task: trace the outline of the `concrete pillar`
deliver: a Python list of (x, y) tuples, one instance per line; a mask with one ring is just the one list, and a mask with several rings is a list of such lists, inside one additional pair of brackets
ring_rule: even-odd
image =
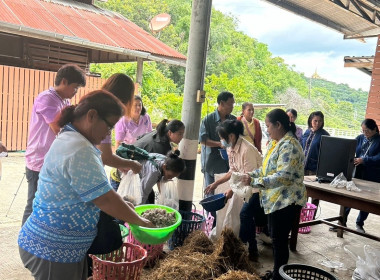
[(182, 120), (186, 126), (184, 137), (180, 143), (179, 148), (181, 152), (181, 156), (186, 162), (186, 172), (180, 176), (178, 184), (179, 197), (180, 201), (180, 210), (190, 211), (192, 206), (193, 193), (198, 143), (198, 139), (201, 117), (201, 111), (202, 103), (197, 101), (197, 92), (203, 90), (208, 41), (211, 15), (212, 0), (194, 0), (192, 4), (192, 11), (187, 59), (184, 92), (184, 99), (182, 109)]

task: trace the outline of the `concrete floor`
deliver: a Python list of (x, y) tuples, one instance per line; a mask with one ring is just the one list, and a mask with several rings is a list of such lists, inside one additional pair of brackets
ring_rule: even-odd
[[(17, 243), (17, 237), (26, 200), (27, 184), (25, 178), (22, 182), (25, 166), (24, 153), (10, 153), (9, 157), (2, 159), (3, 170), (0, 185), (0, 257), (0, 280), (33, 279), (28, 271), (23, 266), (19, 258)], [(346, 270), (339, 270), (334, 272), (335, 276), (342, 280), (346, 280), (351, 279), (355, 266), (355, 262), (343, 249), (344, 245), (364, 246), (366, 244), (373, 246), (380, 249), (380, 243), (362, 237), (351, 233), (345, 233), (343, 238), (336, 237), (336, 233), (330, 232), (327, 225), (317, 225), (312, 227), (311, 233), (300, 235), (296, 254), (291, 251), (289, 263), (301, 263), (316, 266), (326, 270), (329, 270), (320, 264), (324, 260), (336, 261), (344, 263)], [(260, 258), (260, 262), (254, 265), (260, 272), (264, 272), (272, 267), (272, 251), (270, 247), (259, 244)], [(338, 214), (339, 210), (339, 206), (322, 201), (317, 217), (326, 217)], [(379, 235), (380, 223), (380, 216), (370, 215), (365, 224), (365, 228), (367, 232), (375, 235)], [(197, 202), (202, 199), (202, 183), (203, 177), (198, 167), (197, 169), (194, 196), (194, 201)], [(352, 210), (349, 218), (348, 225), (354, 227), (358, 210)], [(7, 213), (13, 199), (14, 202), (8, 214)]]

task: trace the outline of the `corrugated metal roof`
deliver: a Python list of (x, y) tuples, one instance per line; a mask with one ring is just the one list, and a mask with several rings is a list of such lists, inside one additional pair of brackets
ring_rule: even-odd
[(324, 25), (340, 32), (343, 33), (345, 38), (360, 38), (377, 36), (380, 32), (380, 5), (378, 0), (348, 0), (344, 1), (324, 0), (264, 0), (292, 12)]
[[(65, 42), (72, 41), (82, 41), (81, 45), (94, 43), (99, 49), (99, 44), (106, 46), (116, 47), (121, 52), (120, 48), (145, 53), (149, 55), (176, 59), (182, 61), (186, 59), (184, 55), (171, 48), (129, 20), (116, 13), (104, 10), (94, 6), (73, 1), (51, 0), (0, 0), (0, 25), (2, 21), (9, 28), (18, 29), (18, 34), (22, 33), (22, 30), (42, 31), (45, 36), (50, 34), (56, 38), (66, 38)], [(30, 33), (29, 36), (34, 37)]]

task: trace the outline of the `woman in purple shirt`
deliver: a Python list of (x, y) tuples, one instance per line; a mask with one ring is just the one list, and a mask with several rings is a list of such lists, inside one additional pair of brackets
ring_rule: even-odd
[[(122, 73), (117, 73), (110, 76), (104, 84), (103, 83), (102, 89), (107, 91), (111, 93), (119, 99), (125, 107), (126, 115), (130, 115), (131, 109), (133, 103), (133, 99), (135, 88), (133, 81), (130, 77)], [(113, 167), (126, 172), (131, 169), (135, 173), (139, 173), (142, 167), (141, 164), (136, 161), (121, 158), (112, 152), (112, 138), (110, 133), (98, 146), (102, 153), (101, 157), (102, 157), (103, 164)]]
[(138, 137), (144, 134), (152, 131), (152, 126), (151, 121), (149, 116), (146, 112), (146, 110), (143, 104), (141, 97), (136, 95), (134, 99), (132, 111), (130, 117), (124, 116), (118, 121), (115, 127), (115, 142), (117, 147), (122, 143), (130, 144), (134, 144), (134, 143)]

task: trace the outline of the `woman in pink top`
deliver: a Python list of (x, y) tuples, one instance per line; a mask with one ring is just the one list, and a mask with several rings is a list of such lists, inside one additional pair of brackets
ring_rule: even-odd
[[(240, 120), (226, 120), (217, 127), (217, 131), (220, 137), (222, 145), (227, 148), (230, 170), (223, 177), (211, 184), (204, 190), (206, 194), (210, 193), (216, 189), (221, 184), (228, 181), (231, 178), (232, 172), (236, 172), (243, 173), (250, 172), (258, 168), (262, 165), (262, 156), (258, 149), (243, 137), (244, 133), (244, 126)], [(258, 257), (258, 251), (256, 237), (256, 226), (266, 227), (267, 223), (267, 220), (263, 210), (260, 205), (258, 191), (251, 196), (248, 202), (245, 202), (240, 213), (240, 224), (239, 237), (243, 242), (247, 242), (249, 246), (248, 248), (250, 260), (257, 261)], [(230, 189), (225, 192), (227, 199), (231, 198), (234, 192)]]
[(115, 143), (117, 148), (121, 143), (134, 144), (138, 137), (144, 134), (152, 131), (152, 126), (151, 121), (149, 116), (146, 112), (146, 110), (143, 104), (141, 97), (136, 95), (134, 99), (132, 111), (130, 117), (124, 116), (118, 121), (115, 127)]
[[(125, 111), (127, 116), (130, 116), (131, 108), (133, 103), (134, 89), (135, 89), (134, 84), (131, 78), (126, 75), (121, 73), (117, 73), (108, 78), (102, 87), (103, 90), (107, 90), (119, 99), (125, 106)], [(111, 133), (109, 133), (105, 139), (100, 143), (99, 148), (102, 153), (101, 157), (104, 164), (109, 166), (114, 167), (122, 171), (126, 171), (131, 170), (135, 173), (139, 173), (142, 167), (142, 165), (136, 161), (125, 159), (118, 156), (112, 152), (112, 142)], [(110, 132), (113, 128), (113, 126), (110, 126)]]

